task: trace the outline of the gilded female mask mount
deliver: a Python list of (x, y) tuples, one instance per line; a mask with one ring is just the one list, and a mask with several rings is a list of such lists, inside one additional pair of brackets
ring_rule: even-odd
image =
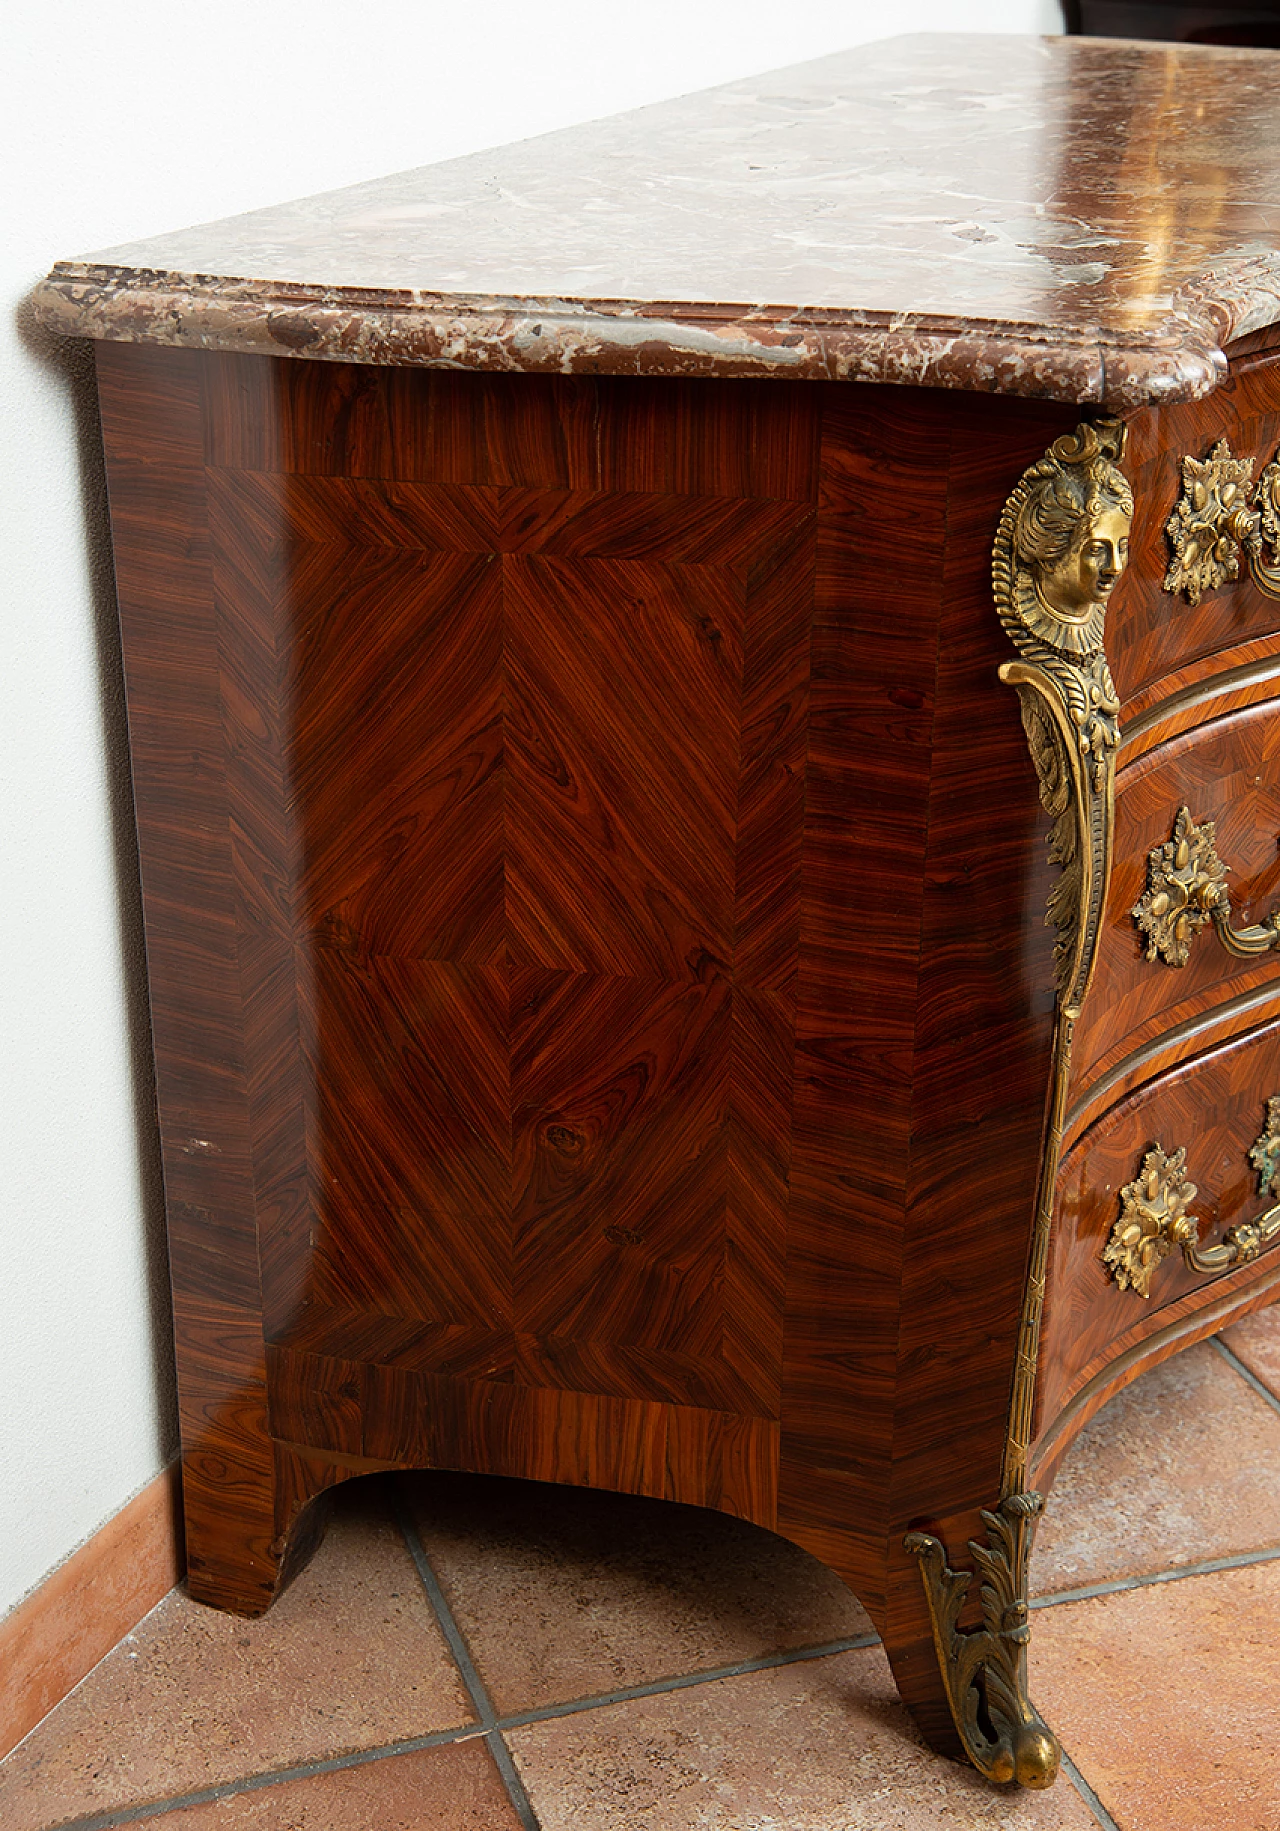
[(1090, 977), (1109, 862), (1115, 752), (1119, 741), (1119, 703), (1104, 649), (1106, 614), (1112, 592), (1127, 563), (1134, 496), (1119, 466), (1126, 432), (1122, 423), (1102, 420), (1056, 440), (1044, 457), (1026, 471), (1004, 506), (993, 553), (993, 582), (997, 613), (1021, 658), (1000, 668), (1001, 678), (1018, 688), (1028, 740), (1039, 778), (1041, 798), (1053, 821), (1051, 855), (1064, 869), (1049, 902), (1048, 919), (1058, 930), (1058, 990), (1064, 1006), (1078, 1010)]

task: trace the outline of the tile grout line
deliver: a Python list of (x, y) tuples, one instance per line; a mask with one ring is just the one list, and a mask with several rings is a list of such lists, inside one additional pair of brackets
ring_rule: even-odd
[(1060, 1746), (1060, 1764), (1095, 1817), (1101, 1831), (1121, 1831), (1116, 1822), (1092, 1786), (1085, 1778), (1066, 1750)]
[[(457, 1667), (481, 1720), (418, 1737), (241, 1777), (187, 1793), (63, 1821), (49, 1831), (111, 1831), (195, 1805), (219, 1802), (239, 1794), (476, 1738), (484, 1738), (509, 1790), (513, 1782), (526, 1804), (521, 1831), (541, 1831), (501, 1732), (761, 1671), (824, 1658), (881, 1644), (874, 1632), (785, 1650), (729, 1664), (498, 1717), (414, 1528), (397, 1496), (397, 1522)], [(1084, 1586), (1034, 1598), (1029, 1606), (1039, 1609), (1279, 1560), (1280, 1546), (1201, 1561), (1196, 1564)], [(1082, 1787), (1103, 1831), (1117, 1831), (1116, 1824), (1073, 1763), (1063, 1755), (1073, 1782)], [(1261, 1394), (1280, 1410), (1280, 1402), (1263, 1387)], [(1243, 1365), (1238, 1369), (1251, 1384), (1260, 1384)], [(1227, 1360), (1236, 1362), (1230, 1349), (1221, 1348)]]
[(1211, 1338), (1211, 1344), (1233, 1370), (1249, 1384), (1259, 1396), (1275, 1410), (1280, 1412), (1280, 1399), (1225, 1343), (1218, 1335)]
[(510, 1714), (498, 1720), (502, 1729), (526, 1726), (620, 1703), (633, 1701), (727, 1679), (828, 1657), (851, 1650), (859, 1650), (881, 1645), (878, 1635), (868, 1634), (755, 1657), (718, 1668), (706, 1668), (690, 1674), (681, 1674), (635, 1686)]
[(498, 1722), (497, 1714), (461, 1631), (436, 1576), (406, 1502), (401, 1482), (394, 1485), (396, 1520), (442, 1632), (477, 1714), (486, 1742), (523, 1831), (542, 1831)]
[(112, 1831), (116, 1827), (146, 1821), (190, 1806), (220, 1802), (246, 1792), (263, 1790), (292, 1781), (370, 1764), (384, 1758), (405, 1755), (481, 1736), (484, 1731), (472, 1723), (377, 1748), (354, 1751), (345, 1755), (307, 1761), (279, 1769), (267, 1770), (160, 1799), (112, 1808), (97, 1813), (57, 1822), (46, 1831)]
[(1039, 1609), (1131, 1591), (1145, 1587), (1171, 1583), (1187, 1578), (1241, 1568), (1280, 1560), (1280, 1545), (1247, 1552), (1230, 1554), (1152, 1573), (1131, 1576), (1060, 1591), (1030, 1599), (1029, 1608)]
[[(108, 1831), (194, 1805), (210, 1803), (295, 1780), (371, 1764), (375, 1762), (492, 1734), (483, 1723), (469, 1723), (417, 1737), (233, 1779), (198, 1790), (65, 1821), (47, 1831)], [(845, 1651), (866, 1649), (880, 1644), (878, 1635), (867, 1634), (827, 1643), (817, 1643), (694, 1673), (653, 1681), (643, 1685), (575, 1699), (493, 1719), (493, 1731), (524, 1727), (608, 1706), (748, 1674), (829, 1657)]]

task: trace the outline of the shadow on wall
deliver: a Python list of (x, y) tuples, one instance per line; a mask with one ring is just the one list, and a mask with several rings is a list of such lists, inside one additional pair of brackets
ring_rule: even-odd
[(87, 565), (90, 584), (113, 861), (118, 903), (122, 975), (142, 1217), (146, 1246), (151, 1354), (158, 1403), (158, 1453), (166, 1462), (177, 1452), (178, 1442), (175, 1369), (159, 1130), (157, 1121), (139, 865), (130, 772), (125, 695), (110, 534), (106, 475), (96, 388), (94, 346), (86, 340), (58, 338), (39, 327), (26, 300), (16, 314), (17, 331), (26, 349), (64, 387), (74, 418)]

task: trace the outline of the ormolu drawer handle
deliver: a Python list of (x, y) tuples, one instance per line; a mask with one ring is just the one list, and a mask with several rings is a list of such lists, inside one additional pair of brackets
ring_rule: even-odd
[(1280, 911), (1269, 916), (1260, 924), (1237, 930), (1232, 928), (1229, 892), (1225, 882), (1227, 870), (1216, 853), (1214, 821), (1195, 825), (1186, 806), (1179, 809), (1171, 838), (1149, 852), (1146, 889), (1131, 913), (1146, 938), (1146, 959), (1160, 958), (1176, 968), (1187, 964), (1190, 944), (1199, 930), (1212, 921), (1222, 946), (1239, 958), (1265, 953), (1280, 944)]
[[(1138, 1176), (1121, 1190), (1121, 1211), (1102, 1255), (1117, 1285), (1149, 1299), (1152, 1276), (1162, 1260), (1177, 1246), (1188, 1268), (1206, 1274), (1251, 1261), (1280, 1234), (1280, 1202), (1250, 1221), (1240, 1222), (1225, 1231), (1220, 1242), (1203, 1249), (1199, 1244), (1199, 1220), (1189, 1209), (1197, 1194), (1196, 1186), (1185, 1179), (1186, 1147), (1181, 1147), (1169, 1156), (1158, 1143), (1145, 1153)], [(1280, 1096), (1267, 1101), (1265, 1130), (1248, 1151), (1249, 1160), (1259, 1175), (1259, 1194), (1275, 1193), (1280, 1173)]]
[(1183, 456), (1183, 491), (1165, 530), (1174, 552), (1164, 582), (1164, 589), (1175, 596), (1180, 590), (1192, 606), (1198, 605), (1202, 594), (1238, 578), (1242, 557), (1255, 584), (1269, 595), (1280, 597), (1280, 453), (1264, 468), (1255, 486), (1252, 482), (1253, 459), (1235, 459), (1226, 440), (1222, 438), (1204, 461)]

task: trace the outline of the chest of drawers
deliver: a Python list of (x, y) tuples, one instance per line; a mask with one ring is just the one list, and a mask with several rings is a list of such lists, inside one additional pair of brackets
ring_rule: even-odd
[[(1026, 1697), (1026, 1562), (1043, 1491), (1076, 1428), (1133, 1373), (1276, 1294), (1267, 1191), (1280, 1154), (1280, 993), (1268, 915), (1280, 902), (1275, 457), (1280, 444), (1280, 274), (1271, 58), (1047, 42), (919, 40), (788, 73), (787, 100), (745, 85), (541, 143), (54, 269), (38, 300), (45, 321), (96, 338), (124, 646), (171, 1243), (192, 1594), (257, 1613), (315, 1541), (325, 1491), (369, 1470), (436, 1466), (616, 1488), (734, 1512), (797, 1540), (849, 1580), (882, 1631), (901, 1689), (928, 1733), (998, 1778), (1047, 1785), (1057, 1752)], [(1185, 90), (1227, 176), (1216, 210), (1179, 227), (1157, 277), (1129, 247), (1157, 206), (1118, 110), (1178, 161)], [(638, 229), (608, 272), (575, 183), (605, 208), (638, 179), (643, 150), (684, 293)], [(995, 95), (1016, 106), (1035, 158), (992, 202)], [(737, 234), (738, 292), (689, 229), (688, 196)], [(908, 233), (954, 157), (967, 172), (967, 213)], [(538, 268), (550, 223), (561, 242), (559, 287)], [(451, 266), (455, 219), (478, 249), (460, 279)], [(1082, 278), (1083, 246), (1129, 250)], [(877, 158), (897, 203), (865, 195)], [(1097, 169), (1107, 121), (1119, 168)]]

